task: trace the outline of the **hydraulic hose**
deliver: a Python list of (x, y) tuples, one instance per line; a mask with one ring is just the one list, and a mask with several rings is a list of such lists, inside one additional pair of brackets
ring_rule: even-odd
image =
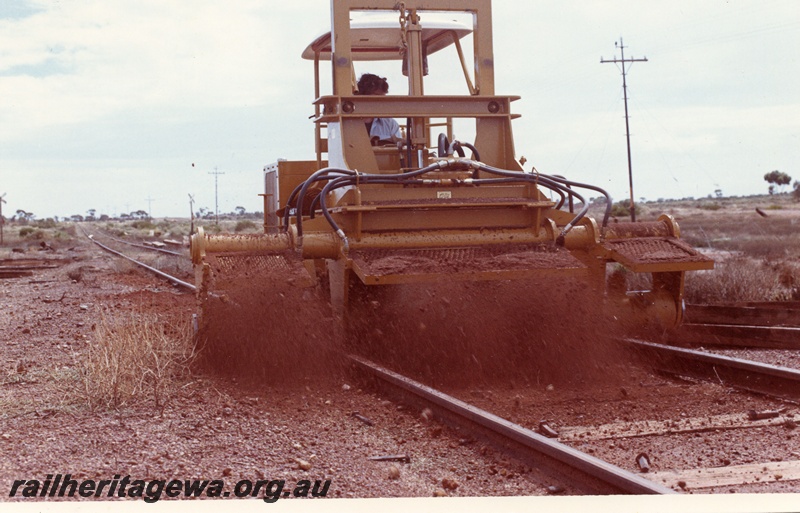
[[(499, 178), (472, 178), (459, 181), (463, 185), (477, 186), (492, 184), (525, 182), (540, 185), (557, 193), (562, 198), (557, 207), (563, 206), (566, 197), (576, 197), (584, 206), (561, 231), (555, 241), (563, 245), (566, 234), (587, 214), (589, 206), (582, 195), (571, 189), (573, 187), (597, 191), (606, 196), (607, 204), (603, 225), (605, 229), (610, 214), (611, 202), (609, 194), (599, 187), (567, 180), (563, 178), (539, 173), (535, 174), (500, 169), (482, 163), (478, 160), (459, 158), (448, 158), (411, 172), (392, 174), (382, 174), (360, 173), (352, 170), (336, 168), (325, 168), (317, 171), (292, 191), (286, 206), (295, 201), (296, 217), (296, 225), (298, 238), (302, 237), (302, 223), (307, 193), (312, 184), (322, 181), (326, 182), (319, 194), (311, 200), (309, 217), (314, 218), (318, 205), (322, 214), (347, 247), (347, 237), (332, 217), (327, 204), (326, 197), (330, 192), (340, 188), (360, 184), (385, 184), (418, 185), (431, 182), (416, 179), (431, 171), (466, 165), (476, 171), (483, 171)], [(288, 229), (289, 213), (290, 209), (286, 208), (284, 215), (284, 230)], [(439, 143), (446, 143), (447, 137), (441, 134)], [(469, 148), (477, 156), (477, 150), (471, 145), (463, 144)]]
[(440, 133), (438, 137), (437, 157), (442, 158), (448, 156), (449, 142), (446, 133)]
[(480, 155), (478, 151), (475, 146), (469, 143), (461, 142), (459, 142), (460, 146), (466, 147), (467, 148), (471, 150), (473, 154), (472, 158), (476, 161), (480, 161)]
[(578, 198), (584, 205), (580, 212), (562, 229), (556, 240), (557, 244), (563, 245), (565, 240), (566, 235), (585, 215), (588, 211), (589, 205), (581, 195), (561, 185), (560, 182), (549, 175), (544, 175), (540, 174), (536, 175), (527, 174), (514, 171), (503, 170), (479, 163), (479, 169), (488, 173), (503, 176), (510, 176), (510, 177), (522, 175), (526, 177), (526, 181), (536, 181), (552, 188), (561, 190)]
[(337, 176), (348, 175), (354, 176), (356, 172), (351, 170), (334, 168), (324, 168), (312, 174), (303, 184), (297, 197), (296, 212), (296, 224), (298, 237), (302, 237), (302, 213), (304, 204), (305, 196), (311, 184), (317, 181), (325, 179), (329, 173), (337, 173)]
[(612, 207), (612, 200), (608, 192), (601, 188), (593, 185), (570, 181), (560, 177), (553, 176), (553, 180), (559, 181), (567, 185), (596, 191), (603, 195), (606, 199), (606, 206), (603, 220), (602, 227), (606, 228)]

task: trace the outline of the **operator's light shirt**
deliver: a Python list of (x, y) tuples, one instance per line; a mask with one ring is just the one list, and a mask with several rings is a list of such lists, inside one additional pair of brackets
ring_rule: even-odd
[(385, 140), (390, 141), (394, 138), (398, 139), (402, 138), (399, 125), (393, 118), (374, 118), (370, 130), (370, 140), (376, 137), (381, 141)]

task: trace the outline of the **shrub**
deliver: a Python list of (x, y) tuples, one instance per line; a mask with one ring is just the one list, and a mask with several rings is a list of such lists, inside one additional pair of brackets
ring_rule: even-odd
[(189, 228), (181, 226), (173, 226), (167, 234), (167, 236), (175, 238), (180, 238), (189, 233)]
[(248, 230), (255, 229), (257, 225), (253, 221), (247, 220), (241, 220), (236, 223), (235, 228), (235, 232), (240, 232)]
[(136, 229), (145, 230), (155, 229), (157, 226), (148, 220), (136, 220), (131, 223), (131, 226)]
[(741, 256), (717, 262), (714, 270), (686, 273), (686, 281), (685, 298), (687, 303), (706, 304), (726, 302), (791, 300), (797, 292), (797, 284), (800, 273), (797, 269)]
[(31, 239), (40, 240), (45, 239), (45, 233), (43, 230), (25, 226), (27, 227), (20, 228), (19, 233), (20, 237), (26, 237)]
[[(627, 200), (621, 200), (621, 201), (614, 203), (611, 210), (611, 215), (615, 217), (630, 217), (631, 213), (630, 202)], [(634, 207), (635, 212), (639, 212), (638, 208)]]

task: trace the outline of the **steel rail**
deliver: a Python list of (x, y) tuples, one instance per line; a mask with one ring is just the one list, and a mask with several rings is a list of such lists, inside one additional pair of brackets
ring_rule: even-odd
[(754, 306), (746, 306), (719, 304), (706, 305), (686, 304), (684, 322), (694, 324), (748, 325), (753, 326), (800, 327), (800, 304), (796, 302), (775, 302), (761, 304)]
[(777, 308), (784, 309), (788, 308), (797, 310), (800, 309), (800, 300), (790, 300), (788, 301), (761, 301), (739, 302), (735, 302), (723, 303), (722, 305), (733, 307), (747, 307), (771, 309)]
[(706, 352), (631, 339), (622, 339), (621, 342), (639, 351), (648, 363), (659, 370), (674, 374), (716, 381), (731, 386), (748, 390), (754, 392), (792, 401), (800, 401), (800, 371), (793, 369), (737, 358), (713, 354)]
[(189, 289), (196, 292), (196, 286), (187, 282), (181, 280), (155, 268), (138, 261), (95, 240), (92, 234), (86, 236), (90, 239), (90, 240), (101, 248), (111, 253), (126, 259), (143, 268), (166, 279), (175, 284)]
[(690, 323), (682, 325), (672, 338), (681, 344), (712, 346), (720, 346), (768, 349), (800, 349), (800, 327), (774, 326), (758, 326), (738, 324), (699, 324)]
[(406, 396), (410, 396), (412, 401), (431, 405), (439, 416), (475, 432), (475, 428), (504, 445), (511, 448), (516, 456), (524, 457), (534, 462), (536, 466), (542, 466), (557, 474), (559, 478), (584, 492), (591, 494), (671, 494), (676, 492), (647, 479), (565, 445), (415, 381), (358, 356), (347, 355), (351, 362), (359, 369), (389, 385)]

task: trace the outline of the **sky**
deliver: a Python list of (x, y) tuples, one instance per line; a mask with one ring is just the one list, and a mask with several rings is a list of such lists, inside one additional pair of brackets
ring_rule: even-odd
[[(240, 206), (251, 212), (262, 210), (263, 167), (279, 159), (313, 159), (313, 64), (299, 58), (305, 46), (331, 26), (329, 0), (282, 2), (270, 0), (3, 0), (0, 4), (0, 195), (6, 194), (2, 213), (8, 217), (21, 208), (39, 218), (88, 213), (115, 215), (143, 209), (155, 217), (188, 216), (192, 194), (195, 208), (215, 209), (215, 189), (220, 214)], [(603, 187), (617, 200), (629, 197), (622, 77), (618, 64), (600, 62), (621, 56), (615, 43), (624, 42), (626, 58), (648, 59), (626, 67), (634, 197), (647, 199), (766, 194), (765, 174), (776, 169), (800, 180), (800, 4), (794, 0), (605, 0), (547, 0), (532, 2), (493, 0), (496, 93), (522, 96), (511, 108), (522, 117), (513, 121), (516, 153), (541, 172)], [(403, 86), (390, 76), (391, 93), (402, 93)], [(437, 84), (426, 82), (426, 91), (435, 93)], [(441, 58), (430, 66), (451, 65)], [(361, 64), (356, 73), (372, 71)]]

